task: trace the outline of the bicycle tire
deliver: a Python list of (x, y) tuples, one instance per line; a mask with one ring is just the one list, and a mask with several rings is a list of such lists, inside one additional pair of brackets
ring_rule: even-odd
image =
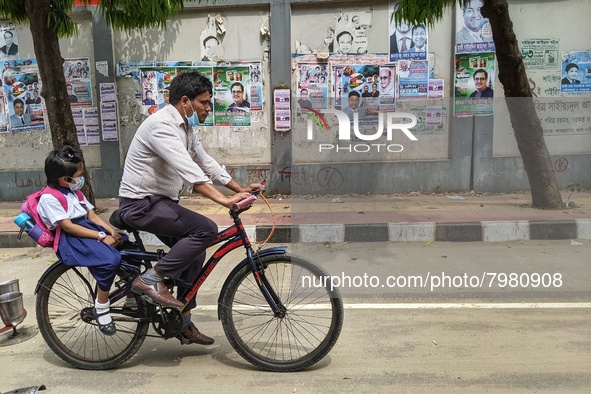
[[(111, 369), (128, 360), (138, 351), (144, 340), (150, 323), (138, 321), (132, 317), (117, 313), (123, 305), (125, 297), (111, 306), (111, 315), (116, 324), (117, 332), (114, 336), (104, 336), (94, 321), (88, 321), (88, 312), (94, 305), (92, 290), (97, 284), (87, 267), (69, 267), (64, 264), (59, 264), (41, 281), (36, 300), (36, 314), (39, 330), (48, 346), (59, 357), (76, 368), (91, 370), (102, 370)], [(147, 316), (147, 308), (140, 296), (135, 295), (137, 306), (136, 317)], [(115, 279), (116, 284), (120, 279), (120, 271)], [(86, 322), (82, 316), (86, 316)]]
[(305, 259), (287, 254), (278, 254), (261, 257), (255, 260), (264, 267), (265, 277), (285, 307), (285, 317), (275, 317), (270, 307), (258, 287), (250, 266), (243, 267), (231, 278), (221, 297), (220, 315), (225, 334), (233, 348), (246, 360), (262, 369), (277, 372), (292, 372), (308, 368), (325, 357), (335, 344), (340, 334), (344, 317), (344, 312), (339, 290), (325, 287), (305, 287), (301, 286), (302, 277), (308, 275), (317, 279), (328, 278), (328, 274), (324, 269)]

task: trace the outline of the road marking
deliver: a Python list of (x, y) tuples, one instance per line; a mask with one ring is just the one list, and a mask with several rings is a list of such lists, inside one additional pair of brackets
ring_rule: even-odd
[(591, 308), (591, 303), (419, 303), (397, 304), (345, 304), (344, 309), (539, 309), (550, 309), (563, 308), (567, 309), (574, 308)]
[[(579, 302), (581, 303), (372, 303), (344, 304), (344, 309), (364, 309), (368, 310), (373, 309), (562, 309), (585, 308), (591, 308), (591, 303)], [(314, 304), (312, 305), (302, 305), (298, 306), (297, 310), (322, 310), (329, 309), (329, 304)], [(207, 311), (219, 309), (217, 305), (199, 305), (196, 309)], [(238, 310), (261, 309), (266, 309), (266, 306), (242, 306), (234, 309)]]

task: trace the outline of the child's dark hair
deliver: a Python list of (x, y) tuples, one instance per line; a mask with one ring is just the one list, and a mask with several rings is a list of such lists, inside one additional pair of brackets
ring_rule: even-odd
[(67, 143), (66, 143), (59, 148), (51, 152), (45, 160), (45, 174), (47, 178), (47, 185), (54, 187), (58, 186), (60, 177), (67, 176), (71, 177), (78, 171), (83, 160), (82, 151)]

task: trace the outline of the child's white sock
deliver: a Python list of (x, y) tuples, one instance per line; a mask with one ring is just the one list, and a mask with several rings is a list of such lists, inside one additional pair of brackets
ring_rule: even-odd
[[(104, 304), (102, 304), (97, 300), (95, 300), (95, 307), (97, 315), (99, 315), (98, 320), (101, 325), (105, 325), (111, 322), (113, 320), (112, 319), (109, 313), (108, 314), (110, 307), (110, 301), (106, 301), (108, 302)], [(100, 316), (102, 314), (106, 312), (107, 314)]]

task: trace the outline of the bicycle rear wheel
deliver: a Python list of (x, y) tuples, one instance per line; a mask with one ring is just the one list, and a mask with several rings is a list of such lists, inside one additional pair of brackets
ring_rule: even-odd
[[(48, 345), (57, 356), (77, 368), (93, 370), (101, 370), (114, 368), (132, 357), (143, 343), (150, 324), (139, 318), (147, 315), (146, 305), (139, 296), (135, 296), (138, 310), (123, 309), (124, 298), (111, 305), (111, 315), (116, 324), (117, 332), (114, 336), (106, 336), (101, 333), (92, 315), (92, 309), (94, 305), (93, 292), (97, 282), (86, 267), (69, 267), (61, 263), (43, 278), (36, 299), (36, 314), (40, 332)], [(115, 280), (115, 285), (121, 280), (121, 276), (130, 274), (120, 269)]]
[(265, 256), (256, 260), (264, 269), (264, 279), (277, 295), (283, 306), (284, 315), (276, 317), (261, 292), (249, 265), (239, 270), (229, 282), (221, 297), (220, 315), (225, 333), (230, 343), (241, 356), (254, 365), (266, 370), (281, 372), (296, 371), (310, 367), (327, 355), (337, 341), (342, 327), (344, 315), (342, 302), (338, 290), (320, 286), (316, 287), (310, 284), (318, 284), (329, 276), (325, 270), (305, 259), (284, 254)]

